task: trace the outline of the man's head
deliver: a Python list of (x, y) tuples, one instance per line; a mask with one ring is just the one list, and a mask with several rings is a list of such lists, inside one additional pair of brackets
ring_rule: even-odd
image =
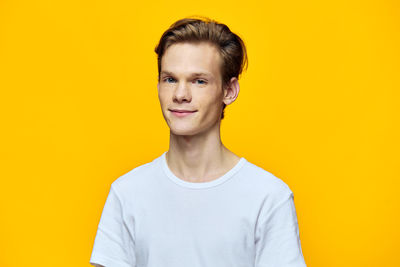
[[(238, 79), (244, 68), (247, 68), (247, 55), (244, 43), (239, 36), (231, 32), (229, 28), (225, 25), (206, 18), (185, 18), (176, 22), (168, 29), (164, 33), (155, 49), (158, 56), (158, 66), (159, 82), (162, 69), (162, 60), (168, 48), (175, 44), (190, 43), (195, 44), (206, 43), (210, 44), (216, 48), (221, 58), (219, 67), (221, 76), (221, 88), (223, 89), (228, 86), (232, 78), (236, 78)], [(221, 120), (224, 118), (224, 110), (227, 104), (223, 103), (222, 104)]]

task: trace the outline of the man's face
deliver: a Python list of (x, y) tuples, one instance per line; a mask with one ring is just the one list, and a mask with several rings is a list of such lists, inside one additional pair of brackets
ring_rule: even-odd
[(158, 94), (163, 115), (172, 133), (179, 135), (193, 135), (201, 133), (219, 126), (219, 123), (222, 110), (223, 99), (222, 80), (220, 68), (221, 64), (221, 57), (216, 47), (207, 43), (179, 43), (171, 46), (167, 49), (162, 58), (161, 66), (160, 79), (158, 85)]

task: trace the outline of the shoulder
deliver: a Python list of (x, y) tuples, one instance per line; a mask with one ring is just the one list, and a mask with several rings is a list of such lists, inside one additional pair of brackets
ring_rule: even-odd
[(292, 194), (290, 187), (280, 178), (279, 178), (270, 172), (259, 166), (251, 162), (247, 161), (243, 169), (243, 172), (246, 183), (248, 185), (251, 187), (252, 191), (257, 192), (264, 195), (277, 194), (281, 194), (285, 195)]
[(160, 156), (152, 161), (141, 165), (136, 167), (114, 180), (111, 185), (112, 188), (119, 193), (132, 193), (132, 190), (138, 190), (142, 189), (147, 186), (151, 183), (151, 179), (155, 177), (158, 170), (158, 163)]

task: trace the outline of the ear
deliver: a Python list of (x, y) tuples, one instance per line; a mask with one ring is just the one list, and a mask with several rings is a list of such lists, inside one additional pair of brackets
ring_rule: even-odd
[(228, 105), (234, 102), (238, 96), (240, 89), (239, 83), (237, 78), (236, 77), (232, 77), (228, 84), (225, 87), (223, 91), (224, 91), (224, 93), (223, 102), (227, 105)]

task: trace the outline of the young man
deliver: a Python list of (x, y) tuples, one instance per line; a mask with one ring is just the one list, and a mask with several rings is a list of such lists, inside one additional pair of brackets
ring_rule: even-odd
[(151, 162), (133, 169), (113, 182), (101, 216), (90, 261), (92, 265), (111, 267), (306, 267), (301, 249), (297, 219), (292, 192), (283, 181), (232, 152), (222, 144), (220, 136), (220, 124), (225, 106), (235, 101), (239, 92), (238, 78), (247, 61), (246, 50), (243, 41), (225, 25), (206, 19), (183, 19), (175, 23), (163, 34), (157, 47), (159, 76), (158, 93), (163, 115), (170, 129), (170, 149)]

